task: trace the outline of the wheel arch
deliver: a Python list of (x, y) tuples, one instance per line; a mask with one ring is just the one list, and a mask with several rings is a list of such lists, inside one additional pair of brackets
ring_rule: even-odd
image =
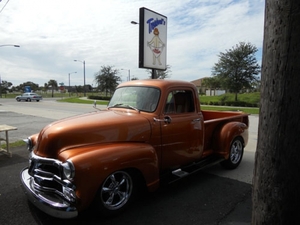
[(60, 160), (66, 160), (70, 159), (73, 163), (75, 167), (75, 174), (74, 183), (76, 186), (76, 192), (78, 199), (79, 197), (78, 208), (84, 209), (92, 202), (99, 188), (107, 176), (116, 171), (122, 170), (136, 175), (146, 186), (149, 191), (155, 191), (159, 186), (159, 175), (158, 160), (155, 149), (151, 145), (143, 143), (119, 143), (115, 144), (97, 145), (67, 150), (60, 153)]
[(241, 138), (243, 142), (243, 146), (245, 147), (248, 141), (248, 127), (245, 123), (237, 122), (233, 121), (235, 122), (230, 122), (223, 124), (217, 128), (216, 129), (213, 136), (213, 148), (215, 152), (219, 154), (226, 159), (228, 159), (230, 151), (230, 147), (232, 143), (233, 140), (237, 137), (241, 137)]

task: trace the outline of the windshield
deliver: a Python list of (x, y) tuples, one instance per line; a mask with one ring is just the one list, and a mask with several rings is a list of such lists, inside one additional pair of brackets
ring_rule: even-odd
[(141, 111), (152, 112), (156, 110), (158, 103), (160, 95), (160, 90), (156, 88), (150, 87), (137, 87), (131, 86), (133, 87), (124, 87), (118, 88), (115, 92), (108, 105), (108, 108), (118, 107), (125, 108), (129, 108)]

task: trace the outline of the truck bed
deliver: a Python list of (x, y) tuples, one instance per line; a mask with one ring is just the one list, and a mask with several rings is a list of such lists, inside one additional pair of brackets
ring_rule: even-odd
[(215, 130), (217, 126), (221, 125), (226, 122), (231, 121), (236, 121), (244, 123), (248, 126), (249, 126), (248, 114), (241, 112), (223, 111), (222, 111), (201, 110), (204, 120), (204, 127), (205, 133), (204, 144), (204, 148), (203, 157), (207, 156), (205, 155), (210, 155), (214, 150), (211, 145), (212, 145), (213, 141), (212, 139), (213, 135), (213, 131)]

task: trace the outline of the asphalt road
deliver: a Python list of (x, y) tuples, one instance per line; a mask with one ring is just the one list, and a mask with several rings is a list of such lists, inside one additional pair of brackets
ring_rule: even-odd
[[(13, 154), (12, 159), (0, 153), (0, 224), (86, 224), (192, 224), (229, 224), (234, 225), (251, 223), (251, 185), (254, 162), (254, 154), (256, 147), (258, 116), (250, 116), (250, 136), (248, 145), (245, 150), (243, 161), (237, 169), (233, 171), (225, 170), (218, 165), (211, 167), (168, 186), (161, 188), (156, 192), (143, 195), (123, 213), (113, 218), (101, 218), (90, 209), (71, 220), (64, 220), (53, 218), (40, 211), (27, 201), (22, 189), (19, 177), (21, 169), (28, 165), (28, 154), (24, 146), (11, 149)], [(20, 140), (40, 131), (42, 127), (55, 120), (78, 114), (94, 111), (93, 105), (58, 103), (52, 99), (46, 99), (41, 102), (16, 102), (11, 99), (0, 99), (0, 124), (5, 124), (16, 126), (18, 130), (10, 132), (10, 142)]]

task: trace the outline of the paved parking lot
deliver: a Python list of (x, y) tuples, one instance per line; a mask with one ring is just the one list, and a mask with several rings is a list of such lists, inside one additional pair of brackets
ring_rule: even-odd
[[(199, 173), (190, 176), (180, 181), (168, 186), (164, 187), (153, 193), (149, 193), (142, 196), (129, 208), (124, 213), (112, 218), (103, 218), (99, 217), (91, 209), (80, 214), (78, 218), (69, 220), (62, 220), (53, 218), (41, 212), (28, 202), (21, 188), (19, 176), (21, 169), (28, 165), (28, 154), (24, 147), (12, 148), (13, 156), (11, 159), (5, 155), (0, 154), (0, 201), (1, 205), (0, 224), (102, 224), (201, 224), (237, 224), (250, 224), (251, 218), (251, 184), (253, 165), (253, 159), (256, 143), (256, 128), (252, 128), (250, 136), (252, 140), (249, 148), (245, 152), (246, 156), (238, 169), (234, 171), (225, 171), (218, 165), (207, 169)], [(49, 117), (25, 114), (21, 112), (11, 111), (5, 106), (0, 108), (0, 124), (9, 122), (10, 125), (19, 127), (17, 131), (12, 131), (12, 137), (19, 140), (39, 131), (45, 125), (55, 120)], [(256, 123), (257, 117), (251, 118)]]
[(143, 195), (123, 213), (113, 218), (101, 218), (91, 209), (83, 213), (77, 218), (69, 220), (63, 220), (50, 217), (37, 209), (27, 200), (21, 187), (19, 176), (21, 169), (28, 165), (27, 152), (23, 147), (13, 148), (13, 157), (9, 158), (0, 154), (0, 199), (1, 205), (0, 224), (11, 225), (17, 225), (22, 224), (26, 225), (55, 224), (101, 224), (105, 225), (114, 224), (143, 224), (147, 225), (166, 224), (180, 225), (185, 224), (196, 224), (200, 225), (221, 224), (250, 224), (251, 218), (251, 185), (246, 183), (202, 172), (190, 176), (176, 183), (162, 188), (156, 192)]

